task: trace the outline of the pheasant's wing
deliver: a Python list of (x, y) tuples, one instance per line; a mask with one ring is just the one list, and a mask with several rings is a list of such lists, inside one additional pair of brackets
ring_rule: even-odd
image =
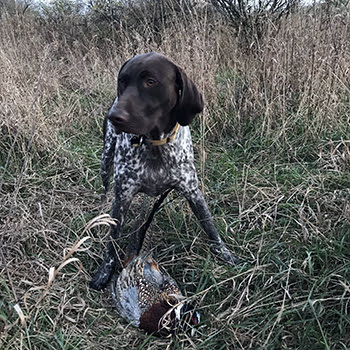
[(136, 327), (140, 326), (139, 325), (139, 320), (142, 314), (142, 311), (139, 305), (139, 293), (138, 280), (140, 276), (140, 270), (137, 261), (133, 261), (127, 265), (127, 267), (122, 270), (117, 279), (113, 280), (111, 284), (111, 293), (115, 303), (116, 308), (119, 314), (130, 322)]
[(162, 290), (162, 294), (165, 299), (169, 304), (174, 305), (181, 301), (184, 298), (175, 280), (165, 271), (163, 273), (163, 282), (161, 290)]
[(111, 288), (112, 296), (115, 302), (116, 308), (119, 314), (137, 327), (139, 326), (140, 317), (153, 305), (158, 302), (164, 302), (170, 305), (175, 305), (184, 298), (177, 284), (164, 269), (160, 269), (156, 261), (148, 257), (137, 257), (132, 260), (122, 271), (116, 280), (112, 281)]

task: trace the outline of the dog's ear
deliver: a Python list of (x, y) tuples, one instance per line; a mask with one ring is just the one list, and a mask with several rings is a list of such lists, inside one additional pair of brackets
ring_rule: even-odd
[(178, 93), (178, 101), (176, 105), (173, 110), (173, 114), (175, 118), (181, 126), (189, 125), (197, 113), (202, 112), (204, 105), (202, 96), (195, 85), (192, 80), (187, 77), (187, 76), (181, 68), (175, 65), (176, 75), (176, 86)]

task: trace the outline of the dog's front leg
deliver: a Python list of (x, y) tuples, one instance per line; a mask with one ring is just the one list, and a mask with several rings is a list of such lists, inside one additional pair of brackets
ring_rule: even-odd
[(110, 228), (110, 238), (105, 252), (104, 259), (98, 270), (93, 277), (90, 283), (90, 287), (96, 290), (100, 290), (106, 287), (110, 280), (115, 269), (118, 257), (117, 251), (118, 245), (118, 238), (120, 237), (121, 229), (124, 219), (133, 197), (136, 192), (131, 190), (122, 192), (121, 186), (115, 189), (115, 198), (112, 206), (111, 217), (115, 220), (115, 224), (112, 224)]
[(110, 178), (112, 174), (113, 170), (113, 161), (114, 159), (117, 140), (117, 136), (114, 128), (106, 117), (104, 121), (103, 127), (104, 139), (104, 147), (101, 160), (100, 169), (100, 173), (104, 190), (101, 200), (101, 205), (104, 201), (109, 188)]
[(202, 227), (206, 233), (208, 237), (211, 250), (215, 255), (226, 263), (230, 265), (234, 265), (239, 264), (240, 260), (232, 254), (221, 239), (215, 226), (211, 215), (206, 202), (201, 191), (198, 188), (195, 190), (183, 193), (189, 203), (192, 210), (199, 221)]

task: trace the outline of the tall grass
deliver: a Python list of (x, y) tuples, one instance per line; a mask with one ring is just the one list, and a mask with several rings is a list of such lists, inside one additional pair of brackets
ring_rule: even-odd
[[(2, 13), (0, 24), (0, 298), (0, 347), (4, 349), (181, 349), (346, 349), (350, 347), (349, 293), (350, 183), (350, 109), (349, 105), (350, 69), (349, 8), (314, 6), (289, 16), (277, 25), (268, 22), (265, 35), (243, 47), (232, 28), (221, 18), (205, 8), (195, 7), (183, 17), (174, 9), (172, 20), (155, 33), (146, 17), (138, 21), (144, 25), (112, 27), (89, 22), (86, 27), (75, 27), (76, 21), (66, 16), (53, 23), (34, 12)], [(161, 52), (180, 65), (199, 87), (206, 101), (206, 110), (191, 125), (202, 187), (218, 227), (228, 246), (245, 260), (241, 266), (230, 268), (221, 265), (211, 257), (199, 225), (182, 199), (173, 199), (156, 216), (153, 226), (155, 255), (177, 281), (184, 293), (193, 299), (202, 315), (202, 322), (193, 338), (183, 334), (164, 340), (149, 337), (129, 326), (116, 315), (107, 290), (99, 294), (88, 288), (88, 283), (102, 258), (107, 232), (104, 219), (86, 232), (83, 227), (100, 212), (99, 160), (102, 146), (102, 120), (116, 92), (116, 76), (121, 64), (133, 55), (149, 51)], [(138, 200), (124, 232), (132, 232), (140, 205)], [(110, 199), (101, 211), (109, 213)]]

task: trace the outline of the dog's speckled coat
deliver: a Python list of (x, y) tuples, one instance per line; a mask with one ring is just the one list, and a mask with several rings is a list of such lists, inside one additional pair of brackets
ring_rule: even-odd
[[(198, 186), (197, 174), (195, 169), (191, 136), (188, 125), (196, 114), (203, 110), (202, 97), (193, 83), (180, 68), (163, 56), (155, 53), (137, 56), (125, 63), (119, 72), (118, 89), (118, 96), (112, 106), (104, 122), (104, 148), (101, 163), (101, 177), (106, 192), (108, 190), (109, 178), (113, 172), (114, 192), (115, 196), (112, 208), (111, 216), (117, 220), (118, 224), (111, 227), (111, 240), (118, 240), (125, 215), (134, 196), (139, 192), (152, 196), (157, 196), (169, 189), (176, 189), (187, 199), (192, 209), (208, 236), (212, 251), (227, 263), (234, 264), (238, 262), (221, 240), (215, 227), (207, 205)], [(104, 288), (109, 281), (116, 263), (116, 253), (113, 244), (109, 242), (103, 263), (91, 281), (91, 287), (98, 290)], [(158, 146), (152, 145), (151, 139), (161, 139), (172, 131), (177, 122), (181, 125), (173, 142)], [(135, 148), (130, 141), (135, 135), (145, 135), (142, 142)]]

